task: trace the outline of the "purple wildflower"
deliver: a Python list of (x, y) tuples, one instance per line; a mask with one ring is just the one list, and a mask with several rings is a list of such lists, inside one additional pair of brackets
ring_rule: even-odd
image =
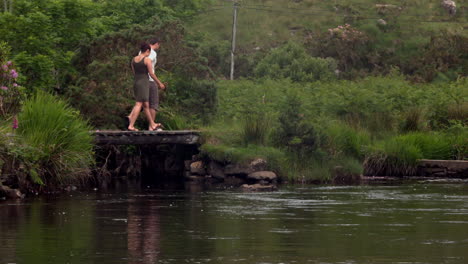
[(8, 65), (2, 65), (2, 69), (5, 71), (9, 70), (8, 69)]
[(5, 91), (8, 90), (8, 87), (4, 86), (2, 86), (1, 89)]
[(18, 119), (17, 121), (16, 117), (14, 117), (13, 120), (12, 128), (15, 129), (19, 128), (18, 127)]
[(13, 87), (18, 87), (18, 84), (17, 83), (13, 83)]
[(12, 71), (11, 69), (11, 73), (10, 71), (12, 78), (16, 79), (18, 77), (18, 73), (13, 69)]
[(12, 61), (7, 61), (7, 66), (8, 66), (12, 65)]

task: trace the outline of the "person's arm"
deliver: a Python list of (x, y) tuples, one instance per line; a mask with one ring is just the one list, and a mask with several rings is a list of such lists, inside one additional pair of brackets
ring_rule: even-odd
[(146, 57), (145, 59), (145, 63), (147, 67), (150, 77), (157, 83), (159, 88), (161, 89), (165, 89), (165, 85), (158, 79), (153, 70), (152, 66), (152, 62), (150, 58)]

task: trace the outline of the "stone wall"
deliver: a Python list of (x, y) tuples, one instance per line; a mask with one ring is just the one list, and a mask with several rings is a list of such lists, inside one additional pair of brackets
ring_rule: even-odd
[(277, 176), (274, 172), (267, 170), (267, 161), (259, 158), (248, 162), (237, 164), (226, 164), (213, 160), (199, 160), (196, 156), (191, 160), (185, 160), (185, 170), (184, 175), (186, 179), (194, 181), (208, 181), (221, 183), (238, 187), (248, 191), (273, 190), (277, 189)]
[(458, 160), (420, 160), (417, 170), (417, 174), (420, 176), (434, 177), (457, 178), (468, 178), (468, 161)]

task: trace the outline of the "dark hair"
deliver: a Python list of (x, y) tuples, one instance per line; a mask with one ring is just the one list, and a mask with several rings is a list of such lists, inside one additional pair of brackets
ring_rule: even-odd
[(159, 39), (157, 38), (153, 38), (149, 40), (149, 44), (152, 45), (157, 44), (155, 43), (159, 43)]
[(146, 51), (151, 49), (150, 45), (146, 43), (142, 43), (144, 44), (141, 44), (140, 48), (140, 52), (142, 53), (146, 52)]

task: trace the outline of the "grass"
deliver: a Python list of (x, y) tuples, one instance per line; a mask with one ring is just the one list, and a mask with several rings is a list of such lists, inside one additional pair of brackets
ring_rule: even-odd
[[(334, 176), (336, 166), (341, 167), (344, 172), (352, 174), (409, 176), (416, 174), (417, 159), (462, 159), (467, 157), (467, 133), (462, 100), (467, 99), (463, 92), (463, 79), (455, 84), (447, 83), (420, 85), (411, 84), (397, 75), (396, 77), (371, 77), (358, 81), (345, 81), (302, 83), (295, 83), (285, 79), (272, 81), (267, 79), (254, 81), (250, 80), (222, 81), (218, 83), (218, 104), (215, 123), (205, 131), (208, 139), (204, 148), (204, 152), (226, 162), (233, 162), (250, 158), (260, 155), (267, 157), (262, 151), (267, 149), (281, 153), (274, 163), (275, 170), (284, 180), (301, 182), (330, 181)], [(301, 143), (310, 136), (299, 123), (310, 124), (314, 132), (314, 144), (305, 149), (295, 151), (289, 141), (281, 141), (275, 145), (275, 132), (283, 131), (285, 135), (299, 137)], [(292, 105), (301, 107), (287, 108), (287, 98), (285, 90), (293, 91), (299, 100)], [(446, 130), (431, 131), (440, 120), (444, 120), (441, 126)], [(439, 109), (450, 109), (445, 111)]]
[(35, 183), (44, 184), (61, 184), (84, 178), (88, 175), (90, 167), (94, 161), (92, 138), (90, 133), (91, 127), (80, 117), (78, 112), (69, 107), (67, 103), (47, 93), (38, 92), (34, 97), (24, 102), (23, 109), (18, 115), (19, 127), (16, 132), (19, 147), (16, 150), (23, 163), (27, 165), (29, 174)]
[(363, 160), (365, 153), (365, 147), (371, 143), (371, 139), (369, 134), (366, 130), (358, 128), (354, 128), (344, 123), (340, 122), (331, 122), (331, 124), (326, 128), (324, 132), (326, 135), (326, 148), (328, 152), (334, 156), (349, 156), (359, 160)]
[(395, 136), (382, 141), (376, 144), (366, 157), (364, 164), (364, 171), (365, 175), (386, 176), (412, 176), (417, 174), (418, 159), (433, 159), (448, 160), (466, 156), (467, 145), (466, 138), (466, 132), (457, 135), (439, 132), (413, 132), (407, 134)]
[(247, 145), (252, 144), (264, 146), (268, 143), (267, 141), (269, 136), (272, 129), (270, 120), (268, 116), (263, 112), (259, 112), (257, 113), (248, 113), (245, 115), (242, 123), (241, 134), (240, 133), (242, 144)]

